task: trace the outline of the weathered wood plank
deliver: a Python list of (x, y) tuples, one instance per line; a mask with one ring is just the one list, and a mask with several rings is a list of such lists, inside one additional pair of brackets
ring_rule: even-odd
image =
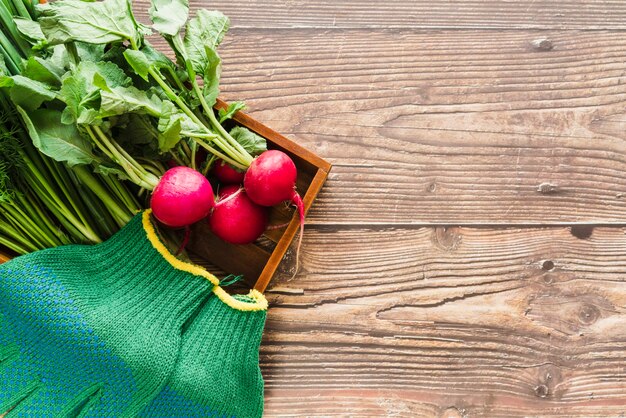
[[(454, 28), (527, 29), (531, 28), (546, 29), (612, 29), (623, 30), (626, 25), (626, 5), (623, 1), (591, 0), (491, 1), (477, 0), (431, 1), (421, 0), (390, 0), (383, 2), (374, 2), (366, 0), (261, 0), (249, 1), (244, 4), (225, 0), (217, 0), (211, 2), (191, 1), (192, 7), (204, 7), (220, 10), (229, 16), (237, 27), (266, 28), (318, 28), (322, 29), (341, 28)], [(145, 6), (143, 15), (147, 15)]]
[[(251, 115), (334, 163), (332, 175), (309, 217), (309, 222), (320, 224), (531, 224), (579, 222), (626, 223), (626, 90), (623, 83), (626, 70), (626, 40), (615, 33), (559, 33), (480, 31), (466, 33), (447, 31), (434, 33), (350, 31), (324, 32), (305, 30), (272, 32), (235, 30), (224, 44), (223, 96), (228, 100), (248, 100)], [(537, 50), (530, 42), (544, 35), (554, 45), (551, 51)]]
[[(443, 412), (459, 416), (615, 416), (626, 409), (626, 376), (624, 372), (626, 317), (626, 289), (626, 228), (596, 228), (585, 234), (565, 228), (544, 228), (491, 230), (479, 228), (422, 228), (403, 229), (308, 230), (302, 252), (302, 272), (292, 281), (288, 271), (272, 285), (282, 288), (280, 294), (268, 293), (272, 307), (260, 356), (267, 387), (267, 416), (444, 416)], [(302, 290), (287, 293), (284, 288)]]

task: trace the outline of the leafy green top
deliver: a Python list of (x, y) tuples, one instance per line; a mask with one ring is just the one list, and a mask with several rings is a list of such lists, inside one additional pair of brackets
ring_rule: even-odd
[[(17, 19), (16, 28), (33, 47), (33, 55), (23, 63), (23, 74), (15, 76), (0, 74), (0, 87), (8, 90), (36, 146), (46, 155), (69, 164), (93, 164), (97, 170), (116, 173), (146, 188), (154, 187), (155, 179), (164, 169), (162, 162), (172, 159), (195, 168), (197, 149), (202, 148), (215, 157), (206, 159), (208, 164), (217, 156), (239, 168), (245, 168), (255, 155), (266, 149), (265, 140), (247, 129), (237, 126), (228, 132), (221, 124), (246, 106), (241, 102), (235, 102), (216, 116), (212, 108), (219, 93), (221, 62), (217, 49), (231, 25), (228, 18), (218, 11), (199, 10), (190, 20), (188, 0), (153, 0), (149, 12), (153, 24), (150, 28), (138, 23), (132, 12), (129, 0), (106, 0), (100, 1), (58, 0), (37, 7), (40, 14), (38, 22)], [(176, 63), (152, 47), (143, 37), (153, 30), (164, 37), (176, 56)]]

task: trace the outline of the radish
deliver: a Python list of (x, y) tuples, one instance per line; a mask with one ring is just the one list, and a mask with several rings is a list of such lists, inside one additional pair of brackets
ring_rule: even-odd
[(152, 194), (150, 205), (153, 213), (157, 220), (169, 227), (185, 227), (199, 221), (207, 216), (214, 205), (213, 191), (209, 182), (201, 173), (188, 167), (180, 166), (169, 169), (164, 173)]
[(219, 199), (214, 208), (209, 219), (209, 224), (211, 229), (218, 237), (227, 242), (234, 244), (248, 244), (253, 242), (262, 235), (268, 225), (269, 219), (268, 208), (257, 205), (250, 200), (243, 189), (236, 185), (231, 185), (223, 188), (219, 194)]
[(299, 255), (304, 229), (305, 215), (303, 202), (296, 190), (297, 170), (295, 164), (287, 154), (278, 150), (268, 150), (255, 158), (246, 172), (244, 179), (244, 187), (249, 198), (254, 202), (263, 206), (274, 206), (283, 201), (288, 201), (295, 205), (299, 213), (300, 227), (300, 234), (296, 252), (296, 274), (298, 270)]
[(222, 160), (218, 160), (215, 164), (212, 171), (218, 180), (223, 184), (239, 184), (243, 182), (245, 174), (245, 172), (239, 171), (228, 164)]

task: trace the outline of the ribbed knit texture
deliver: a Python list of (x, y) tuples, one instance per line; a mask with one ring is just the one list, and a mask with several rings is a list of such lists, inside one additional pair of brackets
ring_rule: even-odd
[[(248, 418), (261, 417), (263, 412), (263, 395), (264, 385), (259, 366), (259, 348), (266, 318), (266, 310), (246, 311), (237, 310), (225, 304), (218, 297), (211, 297), (184, 331), (181, 354), (173, 375), (162, 392), (140, 416), (144, 418), (153, 417), (199, 417), (224, 418), (229, 417)], [(252, 298), (244, 296), (237, 297), (242, 302), (255, 303)], [(252, 291), (251, 295), (262, 299), (261, 294)]]
[(93, 246), (65, 246), (37, 252), (16, 258), (0, 266), (0, 414), (10, 409), (7, 417), (20, 416), (44, 417), (69, 416), (118, 417), (135, 416), (160, 392), (173, 372), (181, 347), (181, 330), (183, 325), (208, 297), (212, 301), (219, 300), (211, 293), (215, 286), (207, 279), (172, 267), (150, 243), (143, 228), (141, 215), (137, 215), (129, 224), (106, 242)]

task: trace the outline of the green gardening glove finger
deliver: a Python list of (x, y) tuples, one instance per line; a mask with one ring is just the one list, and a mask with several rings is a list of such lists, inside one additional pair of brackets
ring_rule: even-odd
[(8, 410), (8, 416), (56, 417), (75, 416), (114, 417), (135, 416), (160, 392), (174, 368), (180, 349), (182, 326), (214, 290), (217, 279), (200, 269), (170, 261), (170, 256), (158, 239), (147, 211), (131, 219), (130, 223), (106, 242), (93, 246), (72, 245), (45, 250), (18, 257), (0, 266), (0, 416)]
[(142, 418), (159, 417), (175, 417), (196, 418), (205, 417), (222, 418), (231, 417), (248, 418), (261, 417), (263, 412), (263, 393), (264, 385), (259, 366), (259, 349), (266, 316), (267, 302), (262, 294), (253, 290), (249, 295), (230, 297), (219, 287), (215, 289), (216, 296), (209, 299), (184, 332), (180, 357), (174, 373), (164, 389), (140, 415)]

